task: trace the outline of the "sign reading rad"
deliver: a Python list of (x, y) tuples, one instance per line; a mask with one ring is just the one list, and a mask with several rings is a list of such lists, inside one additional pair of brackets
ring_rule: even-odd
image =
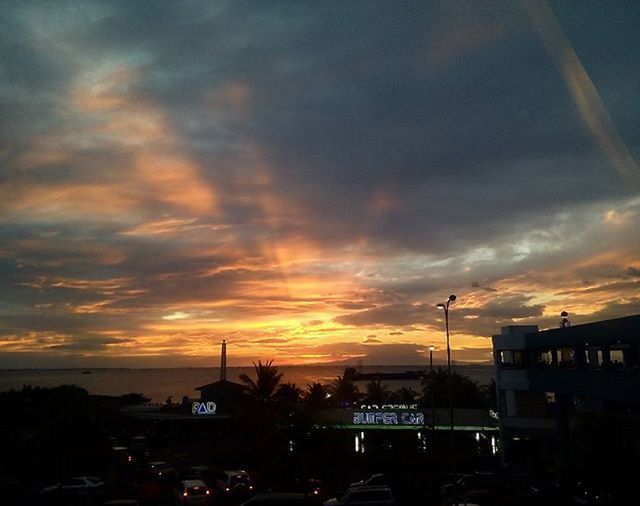
[(424, 425), (424, 414), (421, 412), (394, 412), (372, 411), (357, 411), (353, 413), (353, 424), (358, 425)]
[(192, 414), (197, 415), (212, 415), (216, 413), (217, 405), (213, 402), (192, 402)]

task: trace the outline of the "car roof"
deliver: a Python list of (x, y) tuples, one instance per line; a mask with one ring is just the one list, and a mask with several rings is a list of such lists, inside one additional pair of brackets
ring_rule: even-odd
[(386, 491), (391, 492), (391, 488), (387, 486), (379, 485), (381, 486), (367, 486), (361, 487), (352, 491), (352, 493), (357, 493), (367, 491)]
[(269, 493), (263, 493), (255, 495), (250, 499), (244, 503), (249, 505), (253, 503), (259, 502), (263, 500), (268, 500), (268, 502), (275, 501), (285, 501), (289, 500), (297, 502), (301, 500), (305, 500), (307, 498), (304, 493), (271, 492)]
[(244, 470), (224, 470), (224, 472), (228, 474), (243, 475), (248, 475), (248, 473)]
[(182, 480), (181, 482), (184, 486), (188, 488), (197, 487), (206, 487), (206, 485), (202, 480), (196, 479), (194, 480)]

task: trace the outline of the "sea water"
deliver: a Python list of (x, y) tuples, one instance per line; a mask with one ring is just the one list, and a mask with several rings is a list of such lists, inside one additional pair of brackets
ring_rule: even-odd
[[(200, 397), (197, 387), (219, 380), (219, 368), (200, 368), (161, 368), (153, 369), (115, 368), (93, 369), (38, 369), (0, 370), (0, 391), (20, 389), (25, 385), (44, 387), (53, 387), (61, 385), (78, 385), (92, 394), (109, 395), (121, 395), (129, 393), (140, 393), (157, 403), (164, 403), (169, 397), (174, 402), (180, 402), (183, 396), (194, 398)], [(327, 384), (344, 372), (345, 365), (324, 365), (320, 366), (306, 365), (304, 366), (277, 366), (278, 371), (283, 374), (281, 382), (295, 383), (301, 389), (306, 389), (306, 385), (315, 382)], [(453, 369), (481, 384), (488, 384), (494, 376), (493, 366), (481, 365), (458, 365)], [(379, 372), (386, 373), (412, 371), (427, 368), (418, 366), (359, 366), (357, 371), (365, 373)], [(239, 382), (243, 373), (255, 379), (255, 371), (253, 367), (228, 367), (227, 380)], [(382, 382), (391, 391), (404, 387), (419, 391), (421, 387), (417, 380), (391, 380)], [(366, 392), (366, 381), (355, 382), (361, 392)]]

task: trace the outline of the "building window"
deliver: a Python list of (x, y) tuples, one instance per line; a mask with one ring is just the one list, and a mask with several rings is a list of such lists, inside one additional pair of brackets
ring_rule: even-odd
[(524, 351), (520, 350), (501, 350), (500, 353), (500, 363), (502, 368), (519, 369), (524, 367)]
[(629, 368), (633, 365), (632, 362), (632, 349), (630, 344), (617, 344), (609, 347), (609, 366), (614, 369), (618, 369)]
[(604, 350), (599, 347), (590, 347), (587, 349), (588, 361), (588, 365), (590, 369), (604, 369)]
[(575, 368), (576, 365), (575, 360), (575, 351), (571, 348), (559, 348), (557, 351), (558, 363), (561, 368)]
[(541, 368), (545, 368), (550, 367), (554, 365), (554, 359), (552, 350), (548, 349), (544, 349), (542, 350), (534, 350), (532, 356), (533, 359), (532, 362), (535, 367)]

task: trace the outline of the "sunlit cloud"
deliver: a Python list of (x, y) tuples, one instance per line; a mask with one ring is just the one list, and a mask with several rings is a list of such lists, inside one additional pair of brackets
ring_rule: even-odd
[(188, 318), (191, 316), (187, 313), (185, 313), (180, 311), (176, 311), (176, 312), (166, 315), (162, 317), (164, 320), (183, 320)]

